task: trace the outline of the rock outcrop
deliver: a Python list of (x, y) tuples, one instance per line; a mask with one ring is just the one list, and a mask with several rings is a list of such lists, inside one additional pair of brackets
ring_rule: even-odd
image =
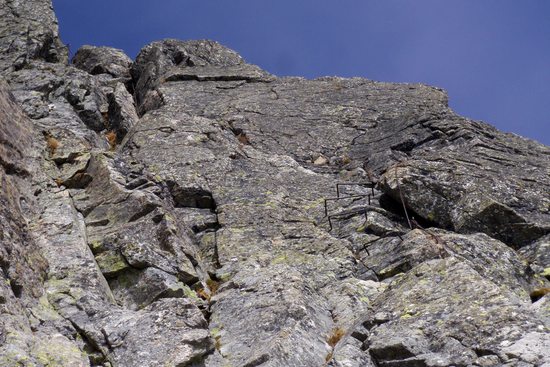
[(69, 65), (49, 0), (1, 0), (0, 48), (0, 227), (0, 366), (379, 366), (550, 366), (550, 147), (499, 131), (484, 123), (463, 119), (448, 108), (446, 92), (426, 85), (382, 83), (359, 78), (278, 78), (245, 61), (236, 53), (215, 42), (164, 40), (145, 46), (134, 62), (118, 49), (84, 46)]

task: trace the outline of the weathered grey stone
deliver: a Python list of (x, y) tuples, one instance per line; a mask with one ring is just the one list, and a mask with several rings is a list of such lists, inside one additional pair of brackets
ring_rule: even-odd
[(114, 78), (122, 78), (126, 80), (130, 80), (130, 67), (133, 61), (121, 50), (109, 47), (98, 47), (87, 45), (80, 48), (75, 54), (72, 60), (72, 64), (78, 68), (92, 75), (104, 74), (108, 74)]
[(503, 346), (503, 352), (509, 357), (515, 357), (533, 364), (538, 365), (542, 363), (550, 361), (550, 337), (547, 332), (532, 332), (522, 336), (521, 338), (512, 344)]
[(528, 246), (522, 248), (519, 252), (529, 263), (530, 266), (534, 273), (541, 277), (545, 277), (546, 279), (550, 280), (550, 235), (548, 235), (543, 237), (534, 243)]
[[(278, 303), (262, 306), (259, 313), (253, 305), (264, 303), (260, 290), (269, 291), (275, 279), (279, 279), (277, 267), (284, 265), (286, 278), (295, 272), (317, 286), (325, 284), (324, 290), (306, 294), (307, 303), (315, 309), (301, 317), (317, 320), (326, 306), (334, 324), (350, 329), (352, 323), (345, 317), (340, 321), (336, 315), (357, 315), (363, 312), (352, 302), (336, 313), (330, 304), (340, 304), (349, 296), (339, 287), (323, 281), (332, 271), (338, 278), (360, 273), (360, 265), (387, 267), (380, 256), (396, 261), (393, 268), (409, 262), (401, 271), (406, 271), (433, 258), (457, 256), (490, 279), (503, 282), (510, 292), (529, 304), (530, 281), (521, 262), (509, 247), (488, 237), (450, 237), (439, 244), (436, 237), (446, 237), (445, 233), (411, 233), (411, 239), (416, 236), (423, 245), (419, 248), (411, 243), (415, 260), (384, 248), (385, 239), (379, 239), (379, 250), (371, 243), (372, 259), (354, 241), (392, 236), (396, 242), (405, 231), (406, 222), (383, 210), (379, 205), (390, 208), (377, 193), (366, 219), (357, 204), (340, 202), (328, 210), (349, 214), (333, 221), (335, 234), (348, 240), (331, 243), (330, 259), (351, 259), (333, 268), (327, 263), (318, 263), (315, 258), (329, 248), (317, 246), (328, 240), (318, 230), (328, 230), (327, 222), (323, 221), (322, 199), (335, 195), (334, 184), (343, 171), (363, 168), (358, 158), (363, 153), (352, 144), (372, 129), (378, 129), (376, 120), (368, 115), (370, 103), (378, 107), (380, 117), (385, 110), (394, 122), (385, 128), (398, 129), (400, 118), (394, 105), (382, 102), (398, 96), (407, 102), (400, 110), (404, 116), (418, 114), (427, 109), (426, 100), (431, 100), (436, 113), (453, 118), (446, 109), (446, 98), (440, 91), (420, 86), (397, 86), (358, 80), (326, 79), (311, 81), (296, 79), (268, 80), (258, 83), (239, 83), (220, 76), (215, 79), (181, 77), (167, 83), (155, 84), (155, 93), (162, 96), (163, 105), (145, 115), (124, 144), (124, 152), (144, 163), (145, 167), (173, 187), (185, 190), (172, 192), (176, 205), (201, 207), (196, 201), (186, 202), (177, 198), (180, 191), (187, 198), (194, 190), (210, 193), (215, 201), (220, 229), (216, 236), (208, 235), (210, 245), (215, 241), (215, 251), (205, 252), (217, 257), (211, 263), (219, 265), (218, 278), (231, 279), (213, 298), (212, 328), (223, 330), (218, 336), (220, 355), (240, 365), (256, 361), (276, 365), (315, 365), (321, 362), (321, 345), (299, 353), (286, 340), (294, 342), (294, 332), (308, 345), (315, 346), (319, 339), (296, 327), (285, 341), (276, 340), (263, 344), (262, 351), (250, 350), (251, 340), (265, 339), (270, 335), (246, 326), (248, 318), (264, 320), (267, 315), (278, 314), (277, 321), (256, 321), (263, 326), (266, 322), (278, 331), (289, 315), (277, 313)], [(449, 340), (446, 355), (427, 349), (420, 349), (410, 356), (410, 363), (448, 364), (457, 362), (451, 357), (455, 351), (463, 352), (475, 360), (474, 348), (459, 347)], [(329, 160), (329, 166), (315, 166), (314, 161), (319, 155), (350, 158)], [(396, 161), (389, 159), (370, 169), (372, 178)], [(360, 94), (380, 96), (361, 106)], [(328, 318), (324, 320), (326, 339), (334, 328)], [(326, 107), (320, 103), (337, 103), (341, 100), (349, 103), (345, 106)], [(263, 270), (254, 272), (254, 286), (245, 286), (251, 282), (248, 268)], [(347, 153), (343, 148), (331, 154), (331, 147), (341, 147), (347, 144), (353, 146)], [(343, 340), (342, 347), (350, 357), (353, 346)], [(311, 93), (316, 93), (318, 103), (306, 100)], [(239, 297), (250, 299), (244, 311)], [(164, 147), (183, 145), (186, 149), (168, 150)], [(308, 271), (309, 264), (317, 264), (315, 273)], [(249, 290), (242, 297), (236, 291), (244, 288)], [(308, 228), (311, 222), (321, 223), (320, 227)], [(298, 354), (302, 356), (289, 359), (282, 356)], [(307, 248), (306, 256), (295, 251)], [(154, 160), (155, 156), (163, 156), (165, 161)], [(504, 261), (495, 267), (496, 258)], [(325, 357), (332, 352), (329, 345)], [(348, 106), (351, 99), (357, 106)]]
[(391, 319), (383, 324), (372, 328), (369, 338), (369, 352), (382, 365), (390, 365), (413, 358), (424, 360), (423, 365), (434, 365), (427, 362), (425, 356), (430, 355), (447, 362), (438, 365), (465, 365), (475, 362), (477, 351), (492, 351), (495, 356), (503, 351), (502, 347), (508, 345), (530, 332), (544, 329), (542, 322), (529, 308), (530, 302), (527, 296), (520, 298), (510, 291), (509, 287), (487, 279), (465, 262), (453, 257), (444, 259), (432, 260), (421, 264), (391, 284), (386, 292), (375, 301), (374, 307), (385, 311), (392, 315)]
[(8, 366), (281, 366), (544, 366), (549, 332), (547, 257), (550, 155), (547, 147), (457, 116), (448, 107), (445, 92), (425, 85), (381, 83), (358, 78), (276, 78), (216, 42), (164, 40), (145, 46), (133, 64), (119, 50), (86, 46), (78, 52), (73, 65), (66, 65), (49, 1), (33, 0), (28, 2), (8, 1), (0, 31), (0, 46), (8, 51), (0, 57), (0, 72), (10, 86), (0, 85), (0, 257), (2, 284), (0, 288), (0, 364)]
[(115, 278), (110, 282), (110, 286), (113, 291), (115, 297), (119, 303), (130, 309), (140, 309), (150, 304), (160, 298), (181, 298), (188, 295), (191, 295), (193, 291), (183, 283), (178, 280), (177, 277), (155, 268), (149, 267), (142, 271), (135, 269), (129, 269)]
[[(139, 356), (139, 365), (186, 364), (211, 350), (212, 342), (201, 311), (205, 306), (192, 289), (179, 282), (195, 283), (199, 279), (191, 262), (193, 250), (181, 243), (180, 234), (162, 219), (162, 213), (151, 213), (160, 203), (152, 190), (135, 192), (124, 189), (127, 181), (123, 174), (109, 168), (93, 150), (107, 150), (109, 145), (103, 136), (93, 132), (110, 128), (107, 92), (116, 92), (115, 100), (123, 93), (101, 76), (94, 77), (75, 68), (28, 59), (24, 67), (4, 70), (16, 98), (35, 121), (17, 125), (18, 129), (5, 123), (22, 114), (3, 104), (1, 113), (9, 114), (10, 119), (2, 119), (2, 141), (10, 151), (2, 151), (2, 161), (10, 176), (25, 178), (18, 185), (20, 190), (27, 190), (28, 195), (14, 194), (13, 202), (25, 206), (24, 217), (32, 226), (18, 224), (21, 229), (28, 228), (26, 243), (30, 246), (22, 253), (12, 243), (5, 249), (21, 260), (6, 258), (6, 270), (13, 269), (30, 280), (35, 273), (40, 274), (33, 286), (15, 274), (7, 275), (13, 279), (12, 291), (25, 298), (24, 304), (18, 304), (17, 297), (2, 293), (2, 299), (16, 301), (11, 305), (13, 317), (3, 318), (3, 346), (0, 350), (1, 365), (43, 366), (125, 365), (135, 356)], [(102, 213), (107, 214), (112, 222), (111, 230), (132, 241), (132, 232), (120, 230), (132, 222), (148, 228), (157, 242), (147, 243), (145, 269), (132, 269), (117, 247), (97, 248), (97, 257), (92, 253), (88, 236), (102, 231)], [(115, 285), (127, 271), (142, 272), (134, 286), (138, 294), (122, 296)], [(159, 344), (160, 337), (167, 350), (156, 349), (143, 356), (137, 353), (143, 346)], [(140, 326), (129, 326), (136, 334), (129, 333), (120, 322), (132, 320)], [(164, 297), (192, 300), (173, 303), (162, 307)], [(170, 275), (148, 265), (169, 269)], [(116, 296), (112, 292), (105, 276), (109, 277)], [(187, 319), (185, 326), (178, 321), (180, 317)], [(4, 206), (14, 214), (16, 207)], [(149, 276), (159, 271), (164, 277)], [(15, 100), (7, 95), (2, 102)], [(124, 346), (116, 343), (124, 338)], [(120, 299), (124, 308), (115, 303)], [(114, 202), (104, 202), (110, 196)], [(164, 313), (167, 320), (158, 319)], [(8, 228), (2, 223), (3, 232)]]
[(170, 81), (195, 80), (214, 80), (237, 81), (245, 82), (271, 80), (271, 76), (257, 67), (246, 63), (237, 53), (222, 46), (216, 42), (204, 40), (200, 41), (181, 41), (172, 39), (153, 43), (143, 48), (132, 67), (132, 74), (135, 81), (135, 93), (140, 113), (144, 113), (148, 110), (156, 108), (163, 103), (163, 98), (156, 88), (160, 85)]
[(206, 328), (207, 324), (201, 312), (190, 301), (183, 299), (162, 299), (133, 315), (125, 317), (115, 321), (104, 329), (105, 336), (110, 346), (114, 349), (112, 355), (112, 364), (119, 365), (134, 366), (138, 365), (152, 367), (161, 365), (180, 366), (191, 365), (213, 350), (214, 346), (209, 333)]
[(401, 238), (393, 237), (372, 242), (369, 247), (369, 252), (363, 261), (371, 264), (379, 277), (383, 279), (405, 272), (430, 259), (446, 258), (452, 255), (468, 263), (487, 279), (508, 287), (522, 297), (527, 297), (530, 289), (530, 284), (525, 265), (514, 251), (506, 245), (483, 234), (467, 235), (462, 235), (439, 230), (422, 230), (416, 229)]
[(545, 325), (550, 325), (550, 296), (547, 295), (534, 302), (532, 306), (533, 309), (543, 321), (544, 321)]
[(39, 59), (49, 62), (67, 63), (68, 50), (59, 39), (57, 21), (50, 0), (34, 0), (30, 1), (10, 0), (1, 0), (0, 5), (0, 41), (0, 72), (20, 69), (26, 66), (29, 61)]
[(137, 122), (139, 118), (135, 108), (133, 98), (122, 83), (117, 83), (113, 92), (108, 96), (109, 100), (109, 108), (108, 112), (109, 120), (108, 124), (112, 131), (116, 132), (119, 143), (123, 138)]
[(100, 268), (105, 276), (111, 278), (131, 267), (142, 269), (153, 267), (163, 270), (178, 277), (183, 281), (191, 284), (198, 280), (195, 270), (187, 255), (193, 256), (190, 240), (178, 233), (179, 230), (162, 207), (162, 203), (157, 196), (144, 190), (127, 190), (124, 185), (125, 180), (116, 169), (108, 155), (94, 155), (85, 173), (95, 178), (77, 197), (76, 206), (83, 214), (87, 227), (88, 240)]
[(75, 329), (56, 312), (45, 297), (43, 283), (47, 276), (49, 264), (35, 236), (36, 224), (29, 220), (30, 213), (36, 210), (33, 192), (38, 189), (31, 184), (35, 180), (33, 176), (38, 166), (33, 158), (37, 145), (33, 140), (32, 124), (15, 104), (15, 98), (8, 93), (6, 84), (0, 79), (0, 255), (0, 276), (2, 280), (0, 288), (0, 360), (1, 366), (47, 366), (62, 365), (89, 366), (88, 362), (75, 340)]
[[(107, 128), (108, 101), (99, 84), (92, 76), (78, 69), (59, 64), (53, 64), (37, 61), (33, 61), (29, 67), (10, 73), (9, 78), (10, 84), (15, 96), (20, 103), (25, 103), (25, 112), (32, 118), (36, 120), (37, 129), (42, 129), (49, 132), (59, 140), (61, 144), (56, 153), (61, 156), (66, 156), (72, 153), (89, 150), (95, 148), (103, 148), (109, 146), (103, 137), (93, 132), (99, 132)], [(31, 105), (25, 102), (31, 100)]]
[[(452, 134), (439, 141), (433, 140), (425, 146), (420, 146), (417, 153), (388, 169), (382, 178), (381, 187), (397, 201), (402, 195), (408, 208), (421, 217), (442, 227), (449, 228), (462, 233), (484, 232), (516, 248), (529, 244), (549, 232), (550, 203), (546, 188), (548, 184), (547, 160), (549, 148), (515, 136), (507, 136), (480, 124), (475, 124), (464, 121), (465, 129), (456, 131), (461, 125), (453, 126)], [(437, 129), (440, 122), (426, 122), (433, 129)]]

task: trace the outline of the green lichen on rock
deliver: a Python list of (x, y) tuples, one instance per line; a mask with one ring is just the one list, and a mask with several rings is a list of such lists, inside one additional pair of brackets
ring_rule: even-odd
[(31, 355), (37, 360), (37, 362), (46, 367), (71, 366), (86, 366), (89, 364), (87, 355), (78, 348), (77, 345), (60, 335), (54, 335), (52, 338), (38, 342), (30, 351)]
[(119, 251), (115, 250), (106, 251), (98, 254), (95, 258), (98, 265), (105, 277), (113, 277), (115, 276), (124, 270), (129, 268), (129, 265), (125, 259)]

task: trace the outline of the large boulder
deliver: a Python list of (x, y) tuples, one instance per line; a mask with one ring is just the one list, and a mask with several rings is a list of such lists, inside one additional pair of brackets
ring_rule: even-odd
[(130, 79), (130, 68), (132, 61), (122, 50), (109, 47), (97, 47), (88, 45), (84, 45), (78, 50), (72, 60), (72, 64), (78, 68), (87, 72), (92, 75), (107, 74), (115, 78), (119, 78)]

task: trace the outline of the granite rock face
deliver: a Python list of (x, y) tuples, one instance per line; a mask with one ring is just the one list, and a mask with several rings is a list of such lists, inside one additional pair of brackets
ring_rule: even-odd
[(76, 67), (93, 75), (107, 74), (115, 78), (125, 78), (130, 79), (130, 67), (133, 61), (121, 50), (115, 49), (107, 47), (82, 46), (77, 52), (73, 58), (72, 62)]
[(448, 108), (446, 92), (426, 85), (381, 83), (359, 78), (278, 78), (245, 61), (236, 53), (215, 42), (166, 40), (146, 45), (134, 61), (115, 48), (84, 46), (68, 65), (66, 49), (59, 39), (50, 1), (2, 1), (0, 76), (0, 277), (0, 366), (347, 366), (550, 366), (550, 241), (550, 147), (501, 132), (484, 123), (463, 119)]
[(50, 0), (25, 1), (17, 0), (4, 0), (0, 9), (0, 16), (2, 20), (0, 27), (0, 65), (2, 71), (22, 69), (31, 61), (39, 59), (48, 62), (67, 63), (68, 50), (59, 39), (57, 21)]

